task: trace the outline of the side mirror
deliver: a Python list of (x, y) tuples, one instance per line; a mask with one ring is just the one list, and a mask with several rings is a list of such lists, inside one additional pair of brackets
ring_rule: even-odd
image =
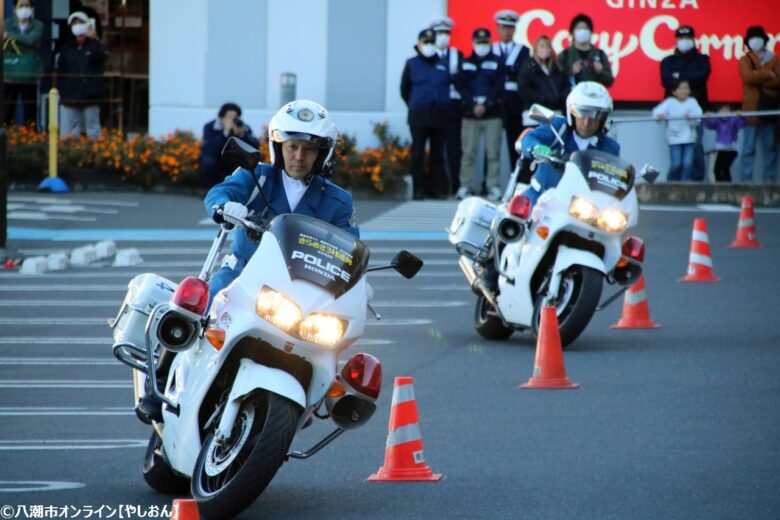
[(253, 173), (255, 168), (261, 161), (261, 153), (252, 146), (233, 136), (228, 139), (221, 153), (221, 157), (227, 162), (231, 164), (245, 169)]
[(551, 124), (555, 115), (554, 111), (539, 104), (533, 104), (529, 110), (529, 117), (535, 121), (545, 124)]
[(649, 164), (645, 164), (642, 169), (640, 173), (640, 178), (645, 180), (647, 183), (652, 184), (656, 181), (660, 174), (659, 170)]
[(403, 250), (395, 255), (391, 262), (391, 266), (405, 278), (410, 279), (414, 277), (423, 266), (423, 261), (413, 254), (405, 250)]

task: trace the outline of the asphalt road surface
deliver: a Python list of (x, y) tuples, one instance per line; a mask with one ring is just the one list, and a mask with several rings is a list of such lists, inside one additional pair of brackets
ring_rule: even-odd
[[(427, 263), (416, 279), (406, 280), (389, 272), (371, 277), (377, 309), (384, 319), (368, 326), (365, 343), (350, 350), (370, 352), (382, 360), (385, 377), (376, 415), (364, 428), (347, 433), (309, 460), (286, 462), (261, 498), (239, 518), (299, 519), (402, 518), (774, 519), (780, 517), (780, 338), (778, 331), (780, 212), (757, 212), (758, 237), (765, 247), (757, 250), (728, 249), (737, 225), (737, 207), (648, 208), (642, 212), (636, 233), (648, 244), (645, 270), (650, 313), (661, 329), (618, 331), (608, 328), (620, 318), (622, 299), (596, 315), (582, 336), (565, 353), (566, 370), (580, 388), (566, 391), (518, 390), (532, 373), (535, 343), (529, 334), (517, 334), (503, 343), (483, 341), (472, 328), (474, 298), (458, 270), (454, 253), (440, 231), (454, 211), (454, 202), (417, 203), (398, 208), (396, 203), (359, 201), (359, 216), (375, 265), (389, 260), (400, 247), (414, 251)], [(104, 321), (116, 313), (130, 279), (139, 272), (156, 272), (175, 280), (198, 272), (216, 227), (203, 224), (203, 209), (196, 198), (146, 194), (76, 194), (59, 197), (14, 193), (10, 201), (11, 247), (28, 255), (66, 250), (104, 238), (117, 238), (119, 248), (138, 247), (145, 263), (131, 268), (110, 267), (110, 261), (50, 274), (26, 276), (7, 270), (0, 277), (0, 518), (35, 518), (38, 512), (53, 514), (36, 518), (147, 518), (171, 506), (172, 497), (153, 493), (141, 477), (141, 463), (150, 430), (132, 414), (130, 370), (111, 357), (111, 334)], [(438, 483), (368, 483), (365, 479), (382, 465), (394, 376), (413, 376), (427, 463), (445, 478)], [(707, 220), (717, 283), (682, 284), (676, 280), (686, 272), (693, 218), (701, 216)], [(324, 423), (302, 432), (293, 447), (306, 449), (332, 428)]]

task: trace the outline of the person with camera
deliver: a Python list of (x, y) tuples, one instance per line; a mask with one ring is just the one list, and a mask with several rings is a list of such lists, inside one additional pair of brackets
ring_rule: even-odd
[(224, 180), (226, 176), (230, 175), (235, 168), (221, 159), (221, 152), (225, 144), (230, 137), (235, 136), (255, 148), (259, 147), (259, 141), (252, 133), (251, 128), (243, 122), (240, 118), (242, 112), (240, 106), (229, 101), (221, 106), (216, 119), (208, 122), (204, 127), (199, 162), (199, 171), (201, 182), (205, 188), (210, 188)]
[(593, 32), (593, 20), (585, 14), (578, 14), (571, 21), (569, 30), (572, 36), (572, 44), (558, 55), (558, 66), (568, 78), (572, 87), (581, 82), (588, 81), (593, 81), (610, 88), (614, 82), (614, 77), (606, 53), (592, 44), (591, 40)]

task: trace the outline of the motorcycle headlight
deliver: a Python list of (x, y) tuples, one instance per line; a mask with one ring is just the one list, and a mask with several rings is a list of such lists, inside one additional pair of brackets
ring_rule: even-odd
[(311, 314), (299, 324), (299, 336), (306, 341), (330, 347), (336, 345), (341, 339), (346, 329), (344, 321), (334, 316), (319, 314)]
[(598, 217), (598, 210), (596, 206), (586, 199), (579, 197), (573, 197), (569, 209), (569, 214), (577, 219), (589, 224), (595, 222)]
[(601, 213), (597, 221), (598, 227), (610, 233), (621, 233), (627, 228), (627, 215), (619, 210), (612, 208), (610, 208)]
[(298, 322), (302, 319), (302, 312), (298, 306), (280, 293), (266, 286), (264, 286), (258, 294), (256, 300), (256, 311), (259, 316), (283, 330), (288, 331)]

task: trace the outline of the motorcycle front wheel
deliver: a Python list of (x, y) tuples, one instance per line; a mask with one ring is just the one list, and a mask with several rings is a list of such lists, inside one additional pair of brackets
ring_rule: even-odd
[[(603, 285), (603, 274), (596, 270), (582, 266), (574, 266), (563, 273), (558, 298), (557, 314), (562, 348), (566, 348), (570, 344), (581, 334), (590, 321), (598, 305)], [(532, 322), (534, 336), (538, 337), (541, 312), (547, 290), (546, 283), (537, 295)]]
[(484, 338), (493, 341), (499, 341), (508, 339), (513, 334), (513, 329), (506, 326), (492, 305), (483, 295), (479, 295), (475, 308), (474, 325), (477, 332)]
[(234, 424), (230, 439), (224, 445), (216, 442), (213, 432), (206, 438), (196, 463), (192, 478), (191, 493), (197, 501), (201, 519), (221, 519), (232, 518), (251, 505), (267, 486), (285, 459), (294, 435), (301, 412), (298, 405), (285, 398), (269, 392), (259, 391), (247, 397), (244, 401)]

